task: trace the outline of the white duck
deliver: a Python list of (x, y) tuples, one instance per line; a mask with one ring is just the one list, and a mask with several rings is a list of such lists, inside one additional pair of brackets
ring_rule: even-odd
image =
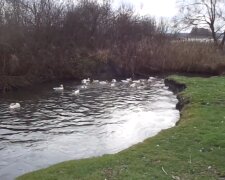
[(121, 82), (126, 84), (130, 82), (131, 81), (125, 80), (121, 80)]
[(142, 90), (140, 89), (144, 89), (144, 86), (138, 86), (137, 89)]
[(91, 81), (89, 77), (86, 81), (88, 83), (88, 85)]
[(129, 86), (133, 88), (136, 87), (136, 83), (133, 83)]
[(87, 85), (83, 85), (82, 84), (81, 89), (87, 89)]
[(82, 84), (86, 84), (87, 83), (87, 79), (83, 79), (81, 82)]
[(111, 87), (115, 87), (115, 83), (111, 83), (110, 87), (111, 85)]
[(112, 83), (116, 83), (117, 82), (116, 79), (112, 79)]
[(150, 82), (151, 81), (157, 79), (154, 77), (149, 77), (148, 81)]
[(132, 78), (127, 78), (126, 80), (130, 82), (132, 81)]
[(93, 80), (93, 83), (99, 83), (99, 80)]
[(63, 91), (64, 89), (63, 85), (61, 83), (60, 87), (58, 87), (52, 88), (56, 91)]
[(9, 107), (11, 109), (17, 109), (21, 107), (20, 103), (11, 103)]
[(131, 82), (136, 83), (141, 83), (141, 80), (134, 80)]
[(108, 83), (105, 81), (100, 81), (99, 84), (102, 85), (106, 85)]
[(80, 90), (75, 90), (73, 94), (75, 95), (79, 95), (80, 94)]

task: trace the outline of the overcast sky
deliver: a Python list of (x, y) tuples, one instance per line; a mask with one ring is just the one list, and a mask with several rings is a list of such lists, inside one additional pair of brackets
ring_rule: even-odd
[(136, 11), (142, 15), (149, 15), (159, 17), (171, 17), (175, 16), (177, 11), (176, 6), (176, 0), (113, 0), (114, 6), (114, 7), (118, 7), (121, 3), (127, 3), (132, 5)]

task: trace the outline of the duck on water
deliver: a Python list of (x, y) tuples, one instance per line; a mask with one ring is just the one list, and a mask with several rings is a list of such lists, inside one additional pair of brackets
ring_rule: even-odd
[(11, 109), (19, 109), (21, 107), (20, 103), (11, 103), (9, 107)]
[(61, 83), (60, 87), (54, 87), (53, 89), (56, 91), (63, 91), (64, 89), (63, 85)]

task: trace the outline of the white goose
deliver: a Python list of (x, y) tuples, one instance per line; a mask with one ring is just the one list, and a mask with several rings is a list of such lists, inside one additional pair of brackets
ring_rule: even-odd
[(20, 103), (11, 103), (9, 107), (11, 109), (17, 109), (21, 107)]
[(63, 85), (61, 83), (60, 87), (58, 87), (52, 88), (56, 91), (63, 91), (64, 89)]

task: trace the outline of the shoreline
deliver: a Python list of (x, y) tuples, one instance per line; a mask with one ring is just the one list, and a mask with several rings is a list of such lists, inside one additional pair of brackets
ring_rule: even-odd
[[(37, 80), (38, 81), (29, 80), (25, 77), (21, 76), (10, 76), (10, 78), (14, 78), (14, 81), (13, 79), (9, 81), (9, 85), (7, 89), (4, 91), (3, 89), (4, 85), (4, 77), (0, 76), (0, 94), (15, 92), (22, 90), (28, 90), (31, 88), (41, 85), (50, 84), (48, 83), (54, 84), (59, 83), (57, 84), (62, 84), (62, 82), (68, 82), (73, 81), (77, 83), (78, 83), (82, 80), (81, 76), (80, 78), (75, 77), (73, 78), (59, 78), (51, 79), (43, 81)], [(180, 76), (195, 77), (210, 77), (215, 75), (217, 74), (208, 74), (196, 73), (192, 73), (164, 72), (159, 73), (145, 74), (136, 74), (133, 79), (146, 78), (148, 78), (150, 76), (157, 77), (165, 79), (166, 83), (169, 81), (165, 78), (172, 75), (175, 73), (175, 74)], [(113, 76), (110, 72), (105, 78), (105, 74), (103, 75), (97, 75), (93, 76), (93, 79), (108, 80), (115, 79), (113, 78), (121, 79), (126, 78), (130, 78), (130, 76), (123, 76), (115, 75)]]

